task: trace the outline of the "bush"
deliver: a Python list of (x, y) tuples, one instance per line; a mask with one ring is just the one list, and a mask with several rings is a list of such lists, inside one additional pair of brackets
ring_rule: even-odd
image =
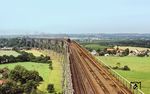
[(47, 89), (48, 92), (50, 93), (54, 93), (55, 92), (54, 85), (52, 84), (48, 84)]
[(110, 68), (115, 69), (121, 70), (130, 71), (130, 68), (126, 65), (123, 67), (121, 67), (117, 65), (118, 66), (112, 67)]
[(105, 52), (104, 51), (100, 51), (99, 54), (99, 56), (104, 56), (105, 54)]
[(140, 57), (144, 57), (146, 55), (144, 54), (139, 54), (136, 56)]
[(49, 63), (49, 69), (53, 70), (52, 63)]
[(38, 57), (34, 56), (32, 53), (28, 53), (24, 51), (17, 50), (18, 54), (19, 53), (21, 54), (19, 55), (16, 57), (15, 57), (12, 55), (8, 56), (6, 55), (0, 56), (0, 62), (1, 64), (6, 63), (23, 62), (27, 62), (30, 61), (30, 62), (45, 63), (52, 63), (51, 58), (48, 56), (44, 56), (42, 55)]
[(126, 64), (123, 68), (123, 70), (131, 71), (130, 70), (130, 69)]
[(119, 67), (117, 66), (113, 67), (111, 68), (113, 69), (119, 69)]

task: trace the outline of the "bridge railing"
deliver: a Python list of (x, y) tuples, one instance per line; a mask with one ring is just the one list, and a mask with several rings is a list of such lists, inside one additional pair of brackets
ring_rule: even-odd
[(64, 53), (64, 55), (63, 59), (64, 57), (63, 62), (63, 79), (64, 77), (63, 83), (63, 87), (62, 85), (63, 89), (63, 94), (73, 94), (73, 86), (71, 77), (71, 73), (69, 60), (69, 56), (68, 49), (67, 45), (66, 45)]
[(126, 88), (130, 89), (133, 94), (144, 94), (144, 92), (143, 92), (139, 89), (134, 89), (134, 85), (133, 84), (129, 84), (131, 83), (125, 78), (112, 69), (110, 66), (106, 65), (103, 61), (96, 58), (95, 57), (96, 60), (101, 62), (101, 64), (102, 64), (106, 67), (107, 67), (109, 72), (118, 80), (121, 82), (122, 82), (122, 83)]

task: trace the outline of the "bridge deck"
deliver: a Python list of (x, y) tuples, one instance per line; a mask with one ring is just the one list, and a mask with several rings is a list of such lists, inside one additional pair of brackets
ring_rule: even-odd
[(109, 72), (108, 70), (95, 60), (93, 56), (88, 53), (87, 50), (86, 50), (76, 43), (77, 42), (71, 41), (73, 42), (69, 43), (69, 49), (70, 57), (69, 57), (71, 68), (72, 78), (73, 82), (74, 94), (132, 94), (130, 90), (129, 90), (120, 82), (113, 76)]

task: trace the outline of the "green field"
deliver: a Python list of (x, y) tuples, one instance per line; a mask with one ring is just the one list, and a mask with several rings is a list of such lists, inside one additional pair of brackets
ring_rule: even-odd
[(119, 62), (121, 65), (122, 68), (124, 65), (128, 65), (131, 70), (131, 71), (116, 70), (117, 72), (130, 81), (141, 81), (142, 83), (142, 91), (146, 93), (144, 94), (150, 94), (150, 57), (128, 57), (130, 56), (126, 57), (115, 57), (111, 56), (107, 57), (102, 56), (101, 58), (100, 56), (98, 57), (97, 58), (102, 61), (108, 65), (112, 66), (116, 66), (116, 62), (117, 63)]
[(107, 48), (107, 46), (103, 46), (96, 44), (87, 44), (83, 47), (96, 50), (101, 49)]
[[(36, 56), (40, 56), (41, 54), (50, 56), (52, 60), (52, 62), (53, 70), (48, 70), (50, 71), (45, 70), (48, 72), (43, 73), (44, 76), (44, 73), (46, 78), (44, 79), (47, 79), (46, 82), (43, 82), (45, 83), (39, 86), (39, 90), (44, 91), (46, 90), (48, 82), (49, 83), (53, 83), (55, 88), (56, 92), (62, 92), (62, 83), (61, 85), (62, 77), (62, 71), (61, 64), (58, 59), (60, 58), (58, 54), (52, 51), (48, 51), (44, 50), (46, 51), (38, 50), (40, 51), (36, 50), (29, 50), (25, 51), (28, 52), (32, 53)], [(49, 76), (45, 75), (48, 74), (49, 74)]]
[(48, 67), (48, 64), (37, 63), (31, 62), (17, 62), (19, 63), (7, 64), (2, 64), (1, 63), (0, 68), (7, 67), (10, 69), (13, 69), (16, 65), (20, 65), (25, 67), (26, 69), (31, 70), (35, 70), (39, 72), (40, 76), (42, 76), (44, 81), (43, 81), (39, 87), (38, 87), (40, 91), (45, 92), (46, 92), (46, 88), (48, 83), (51, 83), (49, 78), (51, 77), (51, 72)]
[[(62, 67), (60, 60), (60, 55), (57, 53), (52, 51), (47, 50), (39, 52), (45, 55), (49, 55), (51, 57), (53, 64), (52, 63), (53, 69), (50, 74), (50, 78), (51, 76), (50, 81), (52, 83), (54, 83), (56, 91), (58, 92), (62, 92), (62, 82), (61, 84), (62, 80), (62, 70), (63, 72)], [(41, 87), (42, 89), (42, 86)]]
[(24, 51), (29, 53), (33, 53), (33, 55), (38, 56), (42, 55), (42, 53), (36, 50), (24, 50)]
[[(40, 56), (41, 54), (45, 55), (47, 55), (45, 54), (50, 55), (51, 59), (52, 57), (52, 62), (53, 70), (51, 70), (50, 71), (49, 66), (50, 65), (41, 63), (29, 62), (22, 62), (7, 64), (0, 64), (0, 68), (7, 67), (11, 69), (12, 69), (17, 65), (21, 65), (30, 70), (34, 70), (38, 71), (41, 76), (42, 76), (44, 80), (40, 85), (38, 88), (38, 89), (41, 93), (42, 94), (48, 94), (46, 88), (47, 90), (47, 85), (50, 83), (54, 84), (55, 90), (58, 94), (58, 92), (62, 92), (62, 83), (61, 85), (62, 77), (62, 70), (60, 62), (58, 61), (59, 57), (56, 53), (54, 54), (53, 54), (54, 52), (47, 53), (47, 52), (43, 53), (42, 51), (40, 52), (36, 50), (28, 50), (27, 52), (33, 53), (36, 56)], [(2, 54), (4, 54), (11, 53), (8, 51), (7, 53), (7, 51)]]
[(17, 56), (20, 54), (15, 51), (10, 51), (0, 50), (0, 56), (6, 55), (11, 56), (9, 55)]

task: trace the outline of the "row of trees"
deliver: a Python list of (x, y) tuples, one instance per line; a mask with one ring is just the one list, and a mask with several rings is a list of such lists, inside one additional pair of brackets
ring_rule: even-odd
[(29, 61), (33, 62), (46, 63), (50, 63), (51, 61), (50, 57), (48, 56), (44, 56), (42, 55), (37, 57), (32, 54), (33, 53), (28, 53), (24, 51), (16, 51), (20, 53), (21, 54), (16, 57), (12, 55), (8, 56), (6, 55), (0, 56), (0, 63), (7, 63), (20, 62), (25, 62)]
[(15, 57), (12, 55), (8, 56), (6, 55), (0, 56), (0, 64), (12, 63), (17, 62), (31, 62), (44, 63), (48, 63), (51, 70), (52, 68), (52, 62), (50, 57), (48, 56), (44, 56), (42, 55), (37, 57), (32, 54), (33, 53), (28, 53), (24, 51), (16, 51), (20, 53), (20, 55), (19, 55), (16, 57)]
[(31, 92), (36, 92), (37, 86), (39, 86), (39, 85), (43, 80), (43, 79), (39, 74), (37, 71), (34, 71), (30, 70), (30, 71), (23, 67), (23, 66), (18, 65), (12, 70), (10, 70), (6, 68), (5, 69), (1, 69), (0, 74), (4, 72), (8, 74), (8, 77), (6, 78), (5, 76), (5, 80), (7, 79), (7, 83), (6, 81), (5, 83), (0, 85), (0, 94), (25, 94), (23, 93), (27, 94), (31, 94)]

